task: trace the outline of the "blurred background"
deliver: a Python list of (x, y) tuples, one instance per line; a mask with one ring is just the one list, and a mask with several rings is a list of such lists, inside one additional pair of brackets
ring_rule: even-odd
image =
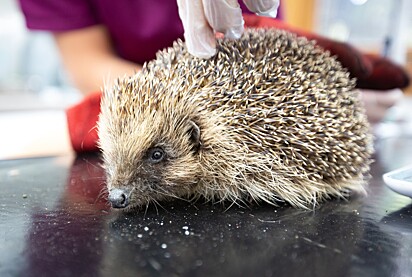
[[(77, 91), (71, 87), (59, 59), (59, 55), (55, 47), (53, 39), (49, 34), (40, 32), (29, 32), (26, 28), (24, 19), (20, 11), (17, 0), (0, 0), (0, 98), (0, 110), (57, 108), (61, 108), (78, 100)], [(10, 101), (5, 100), (11, 97)]]
[[(64, 109), (80, 101), (82, 96), (71, 84), (63, 68), (52, 37), (48, 33), (26, 31), (24, 19), (15, 0), (0, 0), (0, 133), (0, 159), (5, 159), (66, 153), (71, 152), (67, 134)], [(285, 21), (294, 26), (339, 40), (348, 42), (365, 51), (385, 55), (402, 65), (412, 74), (412, 1), (403, 0), (281, 0)], [(399, 117), (399, 110), (392, 112), (392, 117)], [(412, 88), (408, 87), (404, 92), (412, 94)]]
[[(411, 73), (412, 70), (412, 1), (406, 0), (313, 0), (306, 1), (293, 0), (285, 0), (281, 2), (285, 5), (285, 18), (288, 23), (297, 27), (310, 31), (341, 41), (348, 42), (360, 49), (367, 52), (385, 55), (398, 63), (406, 66)], [(411, 86), (407, 90), (411, 92)]]

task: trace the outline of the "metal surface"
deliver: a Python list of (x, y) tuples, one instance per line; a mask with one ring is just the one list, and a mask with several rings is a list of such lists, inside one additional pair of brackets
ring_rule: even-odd
[(136, 214), (123, 214), (110, 209), (104, 191), (104, 174), (97, 156), (44, 158), (7, 161), (0, 161), (0, 276), (412, 276), (412, 200), (391, 191), (383, 184), (382, 177), (383, 173), (412, 162), (412, 139), (390, 138), (377, 142), (377, 154), (371, 172), (373, 177), (370, 183), (368, 197), (353, 198), (349, 201), (332, 200), (313, 211), (298, 210), (285, 206), (278, 208), (266, 205), (254, 205), (248, 208), (229, 207), (221, 204), (176, 202), (163, 203), (161, 207), (151, 207)]

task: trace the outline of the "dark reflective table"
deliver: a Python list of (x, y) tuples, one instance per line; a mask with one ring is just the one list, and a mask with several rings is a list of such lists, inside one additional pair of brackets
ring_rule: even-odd
[(389, 190), (382, 181), (382, 174), (412, 162), (412, 138), (389, 138), (376, 143), (377, 152), (371, 171), (373, 177), (370, 182), (368, 196), (345, 201), (333, 200), (312, 211), (297, 210), (287, 206), (277, 207), (262, 204), (247, 208), (229, 207), (220, 204), (179, 202), (163, 203), (161, 207), (151, 207), (136, 214), (123, 214), (109, 209), (104, 191), (104, 173), (100, 165), (99, 156), (63, 157), (0, 161), (0, 276), (412, 276), (412, 200)]

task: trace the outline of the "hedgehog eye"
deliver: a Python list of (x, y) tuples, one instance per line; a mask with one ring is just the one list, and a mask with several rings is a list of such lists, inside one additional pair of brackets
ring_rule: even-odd
[(150, 149), (148, 153), (148, 157), (150, 162), (155, 163), (157, 163), (163, 160), (165, 156), (165, 153), (163, 149), (159, 147), (155, 147), (151, 149)]

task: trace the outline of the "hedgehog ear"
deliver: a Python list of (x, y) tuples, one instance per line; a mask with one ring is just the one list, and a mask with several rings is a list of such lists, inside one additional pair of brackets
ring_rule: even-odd
[(193, 148), (195, 152), (197, 152), (201, 146), (200, 133), (200, 129), (198, 125), (194, 121), (190, 120), (189, 122), (190, 126), (188, 133), (190, 136), (190, 140), (193, 144)]

